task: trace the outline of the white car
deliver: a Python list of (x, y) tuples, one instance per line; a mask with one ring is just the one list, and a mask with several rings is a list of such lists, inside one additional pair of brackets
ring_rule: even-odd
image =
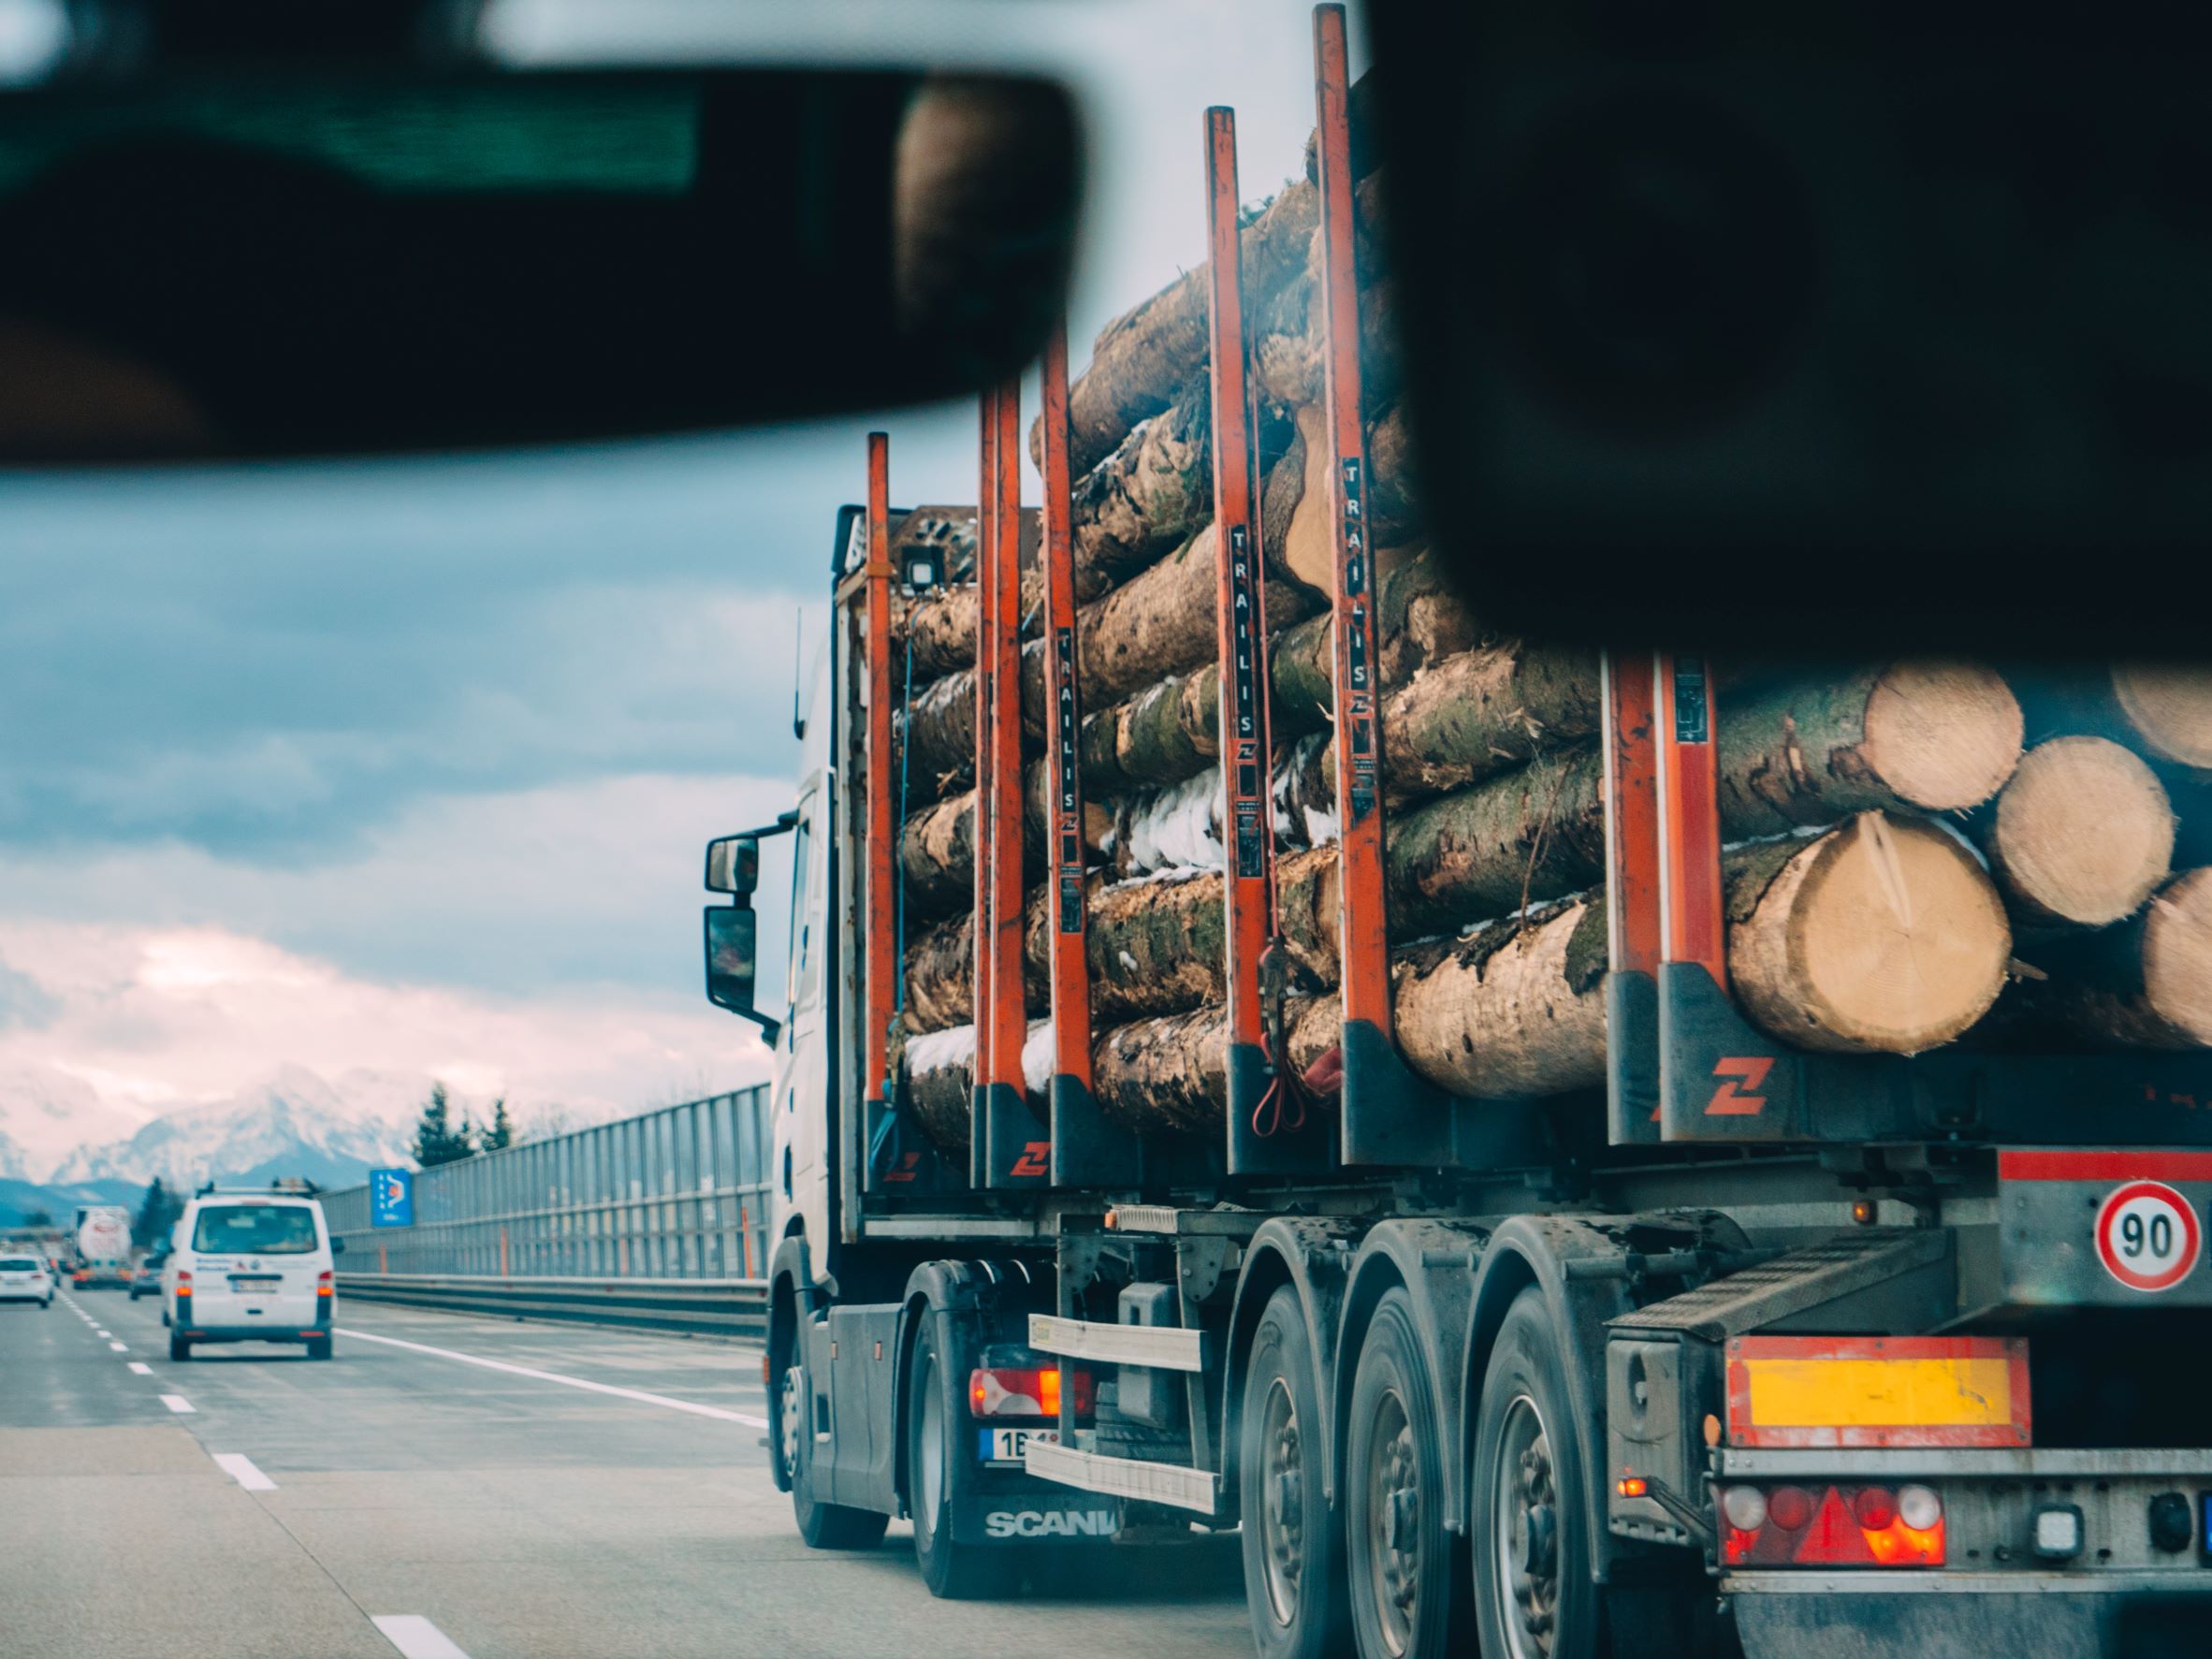
[(51, 1306), (55, 1292), (55, 1283), (41, 1257), (28, 1254), (0, 1254), (0, 1302), (36, 1302), (43, 1308)]
[(193, 1346), (204, 1343), (258, 1342), (304, 1344), (309, 1360), (330, 1359), (335, 1305), (334, 1248), (320, 1204), (313, 1197), (269, 1190), (204, 1190), (191, 1200), (173, 1231), (174, 1247), (164, 1269), (163, 1296), (172, 1361), (189, 1361)]

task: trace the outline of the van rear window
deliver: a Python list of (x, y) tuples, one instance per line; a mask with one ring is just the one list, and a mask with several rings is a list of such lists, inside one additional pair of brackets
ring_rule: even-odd
[(36, 1258), (22, 1257), (0, 1258), (0, 1272), (22, 1272), (38, 1270), (42, 1264)]
[(198, 1252), (281, 1254), (311, 1252), (317, 1246), (313, 1212), (304, 1206), (252, 1203), (202, 1207), (194, 1231), (192, 1248)]

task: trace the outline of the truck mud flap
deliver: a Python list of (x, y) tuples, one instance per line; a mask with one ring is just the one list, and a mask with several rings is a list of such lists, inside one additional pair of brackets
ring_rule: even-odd
[[(2008, 1573), (1918, 1575), (1794, 1573), (1739, 1577), (1724, 1582), (1746, 1659), (1983, 1659), (2004, 1653), (2044, 1659), (2191, 1659), (2206, 1652), (2205, 1627), (2212, 1610), (2212, 1582), (2202, 1591), (2085, 1583), (2080, 1574)], [(1892, 1589), (1882, 1580), (1909, 1579)]]

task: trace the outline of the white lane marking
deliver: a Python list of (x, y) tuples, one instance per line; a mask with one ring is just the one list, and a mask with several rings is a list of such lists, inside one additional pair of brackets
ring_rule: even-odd
[(763, 1429), (769, 1426), (766, 1419), (716, 1406), (567, 1375), (386, 1336), (339, 1327), (338, 1332), (356, 1340), (370, 1341), (514, 1375), (559, 1384), (695, 1415)]
[(151, 1366), (144, 1362), (135, 1361), (128, 1362), (128, 1369), (135, 1375), (149, 1376), (153, 1375)]
[(174, 1414), (194, 1414), (196, 1408), (184, 1397), (175, 1394), (164, 1394), (160, 1396), (164, 1404)]
[(250, 1491), (277, 1491), (276, 1483), (256, 1467), (248, 1457), (242, 1454), (211, 1454), (214, 1463), (234, 1478), (241, 1488)]
[(468, 1655), (428, 1619), (419, 1615), (386, 1615), (371, 1617), (373, 1625), (405, 1659), (468, 1659)]
[(103, 1329), (97, 1329), (95, 1334), (104, 1339), (108, 1339), (111, 1338), (111, 1332)]
[(111, 1350), (119, 1353), (127, 1352), (127, 1346), (118, 1341), (110, 1341), (109, 1345)]

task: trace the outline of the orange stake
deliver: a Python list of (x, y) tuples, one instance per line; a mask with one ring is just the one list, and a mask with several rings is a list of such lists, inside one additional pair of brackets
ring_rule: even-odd
[(1608, 652), (1605, 662), (1607, 828), (1608, 847), (1609, 967), (1616, 971), (1652, 974), (1662, 958), (1653, 662), (1650, 652)]
[(1653, 701), (1658, 716), (1657, 737), (1662, 897), (1665, 960), (1702, 965), (1723, 991), (1728, 984), (1724, 940), (1713, 706), (1709, 662), (1700, 657), (1668, 653), (1656, 658)]
[(993, 944), (990, 1082), (1020, 1092), (1024, 1085), (1022, 1053), (1027, 1028), (1023, 980), (1026, 909), (1022, 877), (1024, 828), (1020, 675), (1020, 391), (1018, 380), (1011, 380), (999, 389), (994, 458), (997, 475), (992, 552), (993, 631), (990, 764), (979, 773), (978, 789), (990, 794), (991, 938)]
[(893, 799), (892, 674), (890, 662), (888, 526), (888, 439), (879, 431), (867, 437), (867, 564), (866, 569), (867, 712), (866, 767), (866, 898), (867, 922), (865, 967), (864, 1098), (879, 1106), (888, 1099), (887, 1054), (889, 1026), (894, 1016), (897, 947), (894, 861), (896, 851)]
[[(973, 1068), (973, 1121), (980, 1131), (984, 1116), (983, 1103), (990, 1075), (994, 938), (991, 926), (993, 888), (988, 852), (993, 841), (989, 811), (996, 795), (986, 786), (990, 776), (997, 587), (992, 577), (996, 539), (997, 410), (998, 387), (989, 386), (982, 393), (980, 460), (974, 575), (978, 588), (975, 735), (976, 749), (973, 822), (975, 945), (973, 990), (975, 1046)], [(983, 1186), (983, 1138), (979, 1131), (973, 1138), (972, 1183)]]
[(1090, 983), (1086, 953), (1083, 812), (1079, 746), (1081, 713), (1075, 645), (1075, 604), (1072, 589), (1071, 503), (1066, 331), (1063, 320), (1047, 336), (1041, 368), (1043, 486), (1041, 550), (1046, 578), (1046, 687), (1051, 738), (1048, 748), (1053, 820), (1050, 851), (1050, 983), (1055, 1072), (1089, 1086), (1092, 1082)]
[(1381, 750), (1364, 449), (1348, 109), (1348, 65), (1345, 11), (1341, 6), (1322, 5), (1314, 10), (1319, 211), (1323, 249), (1324, 402), (1332, 448), (1329, 488), (1330, 520), (1336, 528), (1332, 622), (1335, 717), (1333, 741), (1340, 836), (1340, 940), (1343, 1020), (1366, 1023), (1386, 1039), (1392, 1031), (1385, 889), (1383, 815), (1378, 776)]

